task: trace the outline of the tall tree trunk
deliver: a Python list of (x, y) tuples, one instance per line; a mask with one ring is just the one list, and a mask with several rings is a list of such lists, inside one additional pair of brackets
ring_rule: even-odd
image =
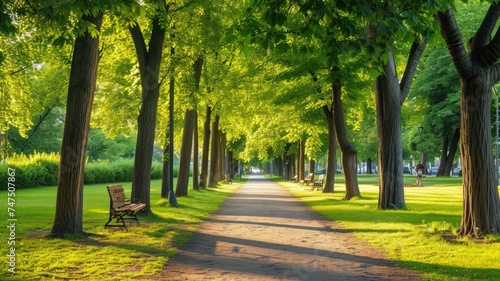
[(211, 107), (207, 105), (206, 110), (204, 125), (203, 144), (202, 159), (201, 166), (200, 183), (200, 187), (203, 188), (207, 187), (208, 165), (209, 154), (210, 140), (210, 133), (211, 115), (212, 109)]
[(193, 151), (193, 168), (192, 177), (193, 181), (192, 186), (193, 186), (193, 190), (200, 190), (199, 179), (199, 143), (198, 122), (198, 115), (196, 110), (194, 113), (194, 130)]
[(171, 175), (170, 170), (170, 161), (169, 157), (171, 157), (169, 153), (170, 149), (170, 144), (166, 144), (168, 145), (164, 148), (163, 157), (162, 162), (163, 160), (162, 171), (162, 179), (161, 198), (168, 198), (170, 190), (171, 190), (170, 184), (170, 180), (169, 179), (174, 175)]
[(140, 200), (148, 206), (144, 209), (146, 213), (150, 211), (150, 183), (152, 160), (154, 148), (154, 143), (158, 101), (159, 95), (159, 74), (163, 48), (163, 44), (166, 30), (162, 26), (157, 15), (152, 22), (152, 30), (148, 48), (147, 47), (141, 30), (138, 23), (129, 27), (134, 43), (139, 63), (139, 67), (141, 79), (142, 95), (142, 102), (138, 120), (138, 129), (136, 146), (134, 164), (134, 169), (132, 183), (132, 197)]
[(453, 162), (456, 152), (458, 146), (458, 142), (460, 137), (460, 130), (456, 129), (452, 138), (450, 142), (449, 138), (449, 134), (443, 134), (442, 149), (442, 153), (440, 159), (440, 165), (437, 172), (436, 176), (449, 176), (453, 166)]
[(225, 155), (226, 147), (226, 134), (221, 131), (219, 131), (220, 140), (220, 144), (218, 160), (217, 178), (217, 181), (220, 181), (224, 179), (224, 173), (226, 165), (226, 159)]
[(298, 180), (299, 182), (305, 179), (305, 161), (304, 159), (305, 155), (304, 150), (305, 146), (303, 141), (299, 139), (298, 144), (298, 168), (297, 166), (298, 172)]
[[(193, 123), (194, 128), (193, 129), (194, 138), (193, 143), (193, 190), (199, 190), (199, 144), (198, 121), (198, 115), (196, 107), (194, 110)], [(199, 91), (199, 86), (201, 81), (201, 77), (203, 66), (204, 59), (201, 54), (194, 63), (193, 67), (194, 75), (195, 87), (197, 94)]]
[(337, 84), (333, 84), (332, 87), (333, 95), (334, 117), (335, 127), (337, 135), (337, 139), (342, 155), (342, 168), (344, 175), (346, 190), (345, 200), (349, 200), (356, 196), (361, 196), (357, 179), (357, 151), (354, 146), (349, 140), (343, 107), (342, 98), (342, 92), (341, 85)]
[(453, 163), (458, 146), (458, 144), (460, 137), (460, 130), (457, 128), (454, 133), (449, 149), (449, 152), (445, 163), (444, 164), (445, 167), (444, 172), (447, 176), (450, 174), (453, 167)]
[(311, 158), (309, 160), (309, 173), (312, 174), (310, 173), (314, 174), (315, 172), (315, 166), (316, 164), (315, 159)]
[(219, 137), (219, 117), (217, 114), (213, 123), (211, 132), (212, 136), (211, 140), (210, 161), (210, 165), (209, 178), (207, 187), (215, 187), (218, 185), (217, 176), (217, 169), (218, 157), (219, 153), (218, 151), (220, 146), (219, 143), (220, 142)]
[(496, 174), (491, 142), (491, 92), (489, 84), (479, 88), (478, 81), (485, 81), (487, 77), (477, 77), (470, 80), (462, 81), (461, 108), (460, 148), (462, 164), (462, 175), (464, 192), (462, 220), (459, 231), (459, 235), (472, 235), (476, 237), (491, 233), (500, 233), (500, 206)]
[[(50, 235), (54, 237), (64, 237), (71, 234), (83, 234), (83, 192), (85, 157), (91, 113), (96, 83), (99, 58), (99, 36), (93, 37), (88, 31), (76, 38), (73, 51), (69, 85), (63, 138), (62, 142), (60, 164), (55, 212), (55, 217)], [(94, 24), (97, 31), (101, 29), (103, 14), (82, 16), (82, 20)]]
[[(169, 140), (165, 146), (163, 156), (162, 182), (161, 194), (161, 198), (168, 198), (170, 192), (173, 191), (173, 156), (173, 131), (174, 129), (173, 110), (175, 83), (175, 79), (173, 76), (170, 78), (169, 93), (169, 124), (166, 137)], [(171, 54), (173, 54), (173, 47), (171, 50)]]
[(293, 178), (297, 176), (296, 164), (296, 160), (295, 153), (291, 153), (293, 154), (288, 154), (288, 167), (289, 171), (288, 172), (289, 176), (289, 180), (295, 179)]
[[(177, 196), (188, 196), (188, 189), (190, 174), (191, 154), (193, 147), (193, 142), (195, 131), (197, 128), (197, 114), (196, 107), (193, 109), (187, 109), (185, 115), (185, 122), (181, 147), (181, 152), (180, 156), (178, 177), (176, 191)], [(203, 56), (199, 56), (193, 63), (193, 67), (195, 96), (199, 89), (203, 64)], [(193, 159), (193, 176), (196, 181), (196, 189), (198, 182), (198, 161), (196, 158), (196, 176), (194, 172), (195, 167)], [(197, 152), (193, 157), (198, 158)], [(197, 146), (195, 151), (198, 152)]]
[(188, 189), (190, 174), (191, 153), (193, 145), (193, 136), (194, 126), (196, 111), (192, 109), (186, 109), (185, 114), (184, 127), (183, 131), (181, 147), (179, 163), (178, 175), (176, 189), (176, 196), (188, 196)]
[(440, 160), (440, 164), (437, 171), (436, 176), (442, 176), (446, 175), (444, 173), (445, 165), (448, 153), (447, 150), (448, 150), (449, 138), (448, 134), (446, 133), (445, 132), (442, 136), (442, 144)]
[(370, 158), (368, 158), (366, 163), (367, 167), (367, 174), (373, 174), (372, 165), (372, 159)]
[(392, 51), (389, 51), (389, 59), (387, 63), (384, 67), (384, 75), (379, 76), (376, 80), (375, 85), (376, 105), (377, 123), (378, 139), (379, 195), (378, 208), (383, 210), (388, 209), (398, 209), (405, 208), (403, 173), (401, 123), (401, 110), (399, 80), (396, 74)]
[(337, 141), (333, 109), (333, 102), (330, 109), (326, 104), (322, 107), (325, 117), (327, 121), (328, 133), (328, 140), (327, 163), (326, 178), (325, 185), (323, 189), (323, 193), (334, 193), (334, 184), (337, 165), (336, 153)]
[(290, 158), (288, 154), (289, 147), (288, 143), (286, 147), (285, 146), (285, 150), (283, 153), (283, 157), (282, 155), (283, 161), (283, 168), (282, 179), (285, 180), (289, 180), (291, 179), (290, 174)]
[[(498, 63), (500, 56), (500, 30), (495, 28), (500, 15), (500, 3), (492, 3), (484, 19), (473, 38), (468, 42), (469, 53), (465, 47), (451, 7), (444, 12), (438, 13), (436, 17), (439, 23), (442, 35), (448, 47), (450, 55), (461, 80), (461, 95), (460, 102), (461, 112), (460, 135), (460, 151), (462, 163), (463, 191), (463, 199), (462, 218), (458, 234), (462, 236), (481, 236), (485, 234), (500, 233), (500, 201), (498, 191), (497, 173), (493, 158), (491, 136), (491, 120), (490, 116), (492, 96), (491, 91), (492, 86), (500, 80), (500, 71)], [(492, 34), (495, 29), (496, 34), (492, 39)]]

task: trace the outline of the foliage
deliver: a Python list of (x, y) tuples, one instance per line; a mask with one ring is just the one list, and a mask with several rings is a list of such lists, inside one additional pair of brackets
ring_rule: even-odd
[(101, 130), (95, 129), (91, 129), (89, 135), (89, 139), (87, 147), (87, 157), (89, 162), (102, 161), (107, 161), (112, 162), (117, 160), (126, 158), (129, 159), (134, 157), (135, 147), (135, 136), (127, 137), (120, 135), (117, 136), (113, 139), (106, 138), (105, 134)]
[(17, 127), (11, 127), (8, 132), (8, 143), (14, 153), (23, 154), (32, 154), (36, 152), (54, 153), (60, 151), (61, 147), (64, 117), (64, 111), (62, 107), (55, 107), (35, 115), (32, 120), (35, 125), (29, 130), (26, 133), (25, 138), (21, 135)]
[[(58, 154), (52, 153), (49, 154), (45, 153), (35, 153), (35, 154), (27, 156), (23, 154), (14, 154), (7, 158), (6, 161), (9, 165), (1, 164), (0, 167), (1, 171), (0, 178), (3, 182), (7, 182), (7, 168), (9, 167), (15, 169), (16, 173), (16, 189), (29, 187), (33, 187), (53, 185), (57, 184), (57, 179), (59, 168), (59, 162), (60, 158)], [(6, 189), (7, 187), (2, 185), (2, 189)]]

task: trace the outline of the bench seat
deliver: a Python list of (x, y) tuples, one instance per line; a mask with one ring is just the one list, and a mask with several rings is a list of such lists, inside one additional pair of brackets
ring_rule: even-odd
[[(127, 219), (135, 220), (139, 225), (139, 221), (137, 217), (137, 213), (145, 210), (146, 204), (141, 202), (137, 200), (126, 199), (123, 187), (120, 185), (108, 185), (107, 188), (110, 200), (109, 219), (105, 225), (105, 228), (110, 227), (123, 227), (128, 231), (125, 221)], [(110, 224), (115, 218), (116, 220), (115, 224)]]

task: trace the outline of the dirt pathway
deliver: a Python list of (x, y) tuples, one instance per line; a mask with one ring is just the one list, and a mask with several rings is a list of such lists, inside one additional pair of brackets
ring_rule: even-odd
[(201, 225), (191, 241), (185, 244), (165, 266), (161, 275), (161, 280), (329, 280), (421, 280), (417, 273), (398, 268), (382, 253), (339, 228), (335, 222), (329, 221), (313, 211), (281, 187), (262, 176), (253, 176), (231, 197), (227, 198), (219, 210)]

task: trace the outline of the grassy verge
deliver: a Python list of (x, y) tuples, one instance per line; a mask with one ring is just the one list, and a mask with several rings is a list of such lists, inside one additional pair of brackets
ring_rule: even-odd
[(500, 236), (489, 236), (480, 241), (472, 241), (468, 239), (457, 239), (454, 235), (461, 221), (462, 195), (461, 178), (454, 177), (442, 178), (430, 177), (424, 178), (424, 187), (410, 187), (415, 184), (414, 176), (405, 176), (405, 183), (410, 186), (405, 188), (406, 210), (381, 211), (377, 209), (378, 195), (378, 185), (376, 176), (362, 176), (358, 177), (362, 197), (347, 201), (342, 200), (345, 193), (345, 186), (342, 178), (338, 177), (334, 193), (326, 194), (319, 191), (310, 191), (295, 183), (283, 182), (276, 179), (279, 183), (323, 215), (340, 223), (345, 229), (354, 232), (356, 236), (387, 252), (400, 266), (423, 272), (425, 280), (500, 280)]
[[(107, 229), (103, 227), (108, 218), (109, 210), (109, 199), (105, 184), (87, 185), (84, 190), (84, 230), (92, 235), (88, 238), (76, 237), (67, 240), (45, 238), (52, 226), (55, 210), (56, 187), (46, 187), (16, 190), (16, 243), (15, 247), (16, 261), (15, 274), (7, 273), (9, 248), (8, 243), (9, 230), (4, 226), (0, 228), (0, 235), (3, 239), (0, 280), (7, 280), (131, 280), (155, 280), (154, 276), (159, 273), (168, 258), (174, 254), (177, 247), (189, 239), (196, 225), (216, 210), (226, 197), (231, 195), (242, 183), (237, 181), (232, 185), (222, 185), (218, 188), (206, 189), (199, 191), (189, 191), (189, 196), (178, 198), (179, 208), (169, 207), (167, 200), (160, 199), (161, 180), (153, 180), (151, 184), (152, 214), (140, 217), (141, 225), (131, 224), (128, 232), (121, 229)], [(0, 213), (0, 220), (7, 224), (7, 207)], [(122, 183), (127, 194), (130, 194), (131, 183)], [(1, 201), (7, 201), (7, 192), (0, 192)]]

